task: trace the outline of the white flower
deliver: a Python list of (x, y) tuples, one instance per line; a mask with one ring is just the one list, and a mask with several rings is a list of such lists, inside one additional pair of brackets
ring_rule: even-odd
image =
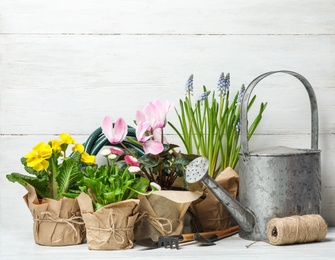
[(153, 191), (154, 190), (161, 190), (161, 186), (158, 184), (154, 182), (151, 182), (150, 185)]
[(108, 158), (112, 160), (116, 159), (117, 155), (115, 154), (110, 154), (109, 153)]
[(107, 156), (111, 154), (111, 153), (110, 149), (105, 149), (103, 150), (99, 153), (103, 156)]
[(131, 173), (135, 173), (140, 171), (141, 170), (140, 167), (134, 166), (130, 166), (128, 169), (129, 172)]

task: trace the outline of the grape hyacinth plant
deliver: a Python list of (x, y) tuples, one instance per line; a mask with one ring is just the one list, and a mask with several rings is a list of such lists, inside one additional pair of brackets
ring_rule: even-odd
[[(197, 101), (193, 105), (191, 97), (194, 89), (193, 84), (193, 75), (190, 76), (186, 84), (186, 95), (185, 99), (179, 101), (179, 111), (175, 109), (177, 114), (180, 127), (179, 129), (169, 121), (170, 125), (178, 135), (182, 141), (188, 154), (194, 154), (206, 157), (209, 161), (209, 169), (208, 173), (213, 179), (223, 170), (228, 166), (235, 168), (238, 161), (238, 154), (240, 150), (239, 136), (240, 134), (239, 122), (241, 101), (245, 91), (244, 84), (241, 88), (235, 95), (232, 101), (230, 99), (230, 73), (225, 76), (222, 72), (217, 84), (217, 88), (218, 98), (214, 90), (212, 94), (203, 85), (203, 92)], [(260, 122), (267, 103), (261, 103), (258, 114), (251, 125), (248, 130), (248, 140), (252, 136), (257, 127)], [(253, 96), (248, 105), (249, 111), (257, 96)]]

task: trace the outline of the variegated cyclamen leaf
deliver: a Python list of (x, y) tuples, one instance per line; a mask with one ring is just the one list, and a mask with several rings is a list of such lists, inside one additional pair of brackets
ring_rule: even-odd
[(185, 170), (184, 166), (181, 164), (176, 164), (174, 169), (176, 174), (177, 174), (178, 177), (180, 177), (184, 176)]
[(149, 154), (146, 154), (142, 156), (138, 159), (140, 163), (144, 164), (145, 166), (151, 168), (149, 167), (154, 167), (158, 165), (159, 163), (159, 162), (151, 158)]
[(174, 161), (175, 164), (178, 164), (184, 166), (188, 165), (190, 161), (184, 158), (176, 158)]

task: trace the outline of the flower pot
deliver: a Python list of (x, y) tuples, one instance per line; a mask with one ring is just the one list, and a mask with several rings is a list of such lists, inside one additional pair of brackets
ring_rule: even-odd
[(34, 239), (37, 244), (48, 246), (62, 246), (79, 244), (83, 242), (85, 238), (85, 228), (82, 219), (78, 203), (76, 199), (64, 198), (60, 199), (60, 200), (46, 199), (39, 200), (35, 191), (34, 187), (28, 184), (26, 188), (29, 192), (23, 197), (32, 214), (34, 221)]
[(83, 219), (85, 223), (88, 248), (91, 250), (108, 250), (129, 249), (133, 247), (134, 233), (134, 225), (138, 215), (138, 208), (139, 200), (131, 199), (107, 205), (94, 212), (91, 198), (86, 193), (82, 193), (77, 197)]
[(156, 191), (152, 194), (148, 196), (139, 196), (140, 201), (139, 208), (140, 215), (135, 225), (135, 240), (138, 240), (146, 238), (150, 238), (155, 241), (157, 241), (159, 236), (178, 235), (182, 233), (184, 228), (184, 221), (185, 215), (192, 201), (194, 201), (200, 197), (202, 193), (200, 192), (166, 190), (162, 190), (160, 191)]
[[(231, 217), (229, 213), (225, 207), (219, 201), (211, 191), (204, 185), (202, 185), (203, 193), (202, 198), (192, 203), (190, 207), (190, 212), (193, 217), (191, 223), (191, 230), (194, 232), (203, 232), (227, 229), (231, 223)], [(215, 181), (231, 194), (235, 199), (238, 194), (239, 180), (239, 176), (232, 168), (228, 167), (223, 171), (216, 177)]]

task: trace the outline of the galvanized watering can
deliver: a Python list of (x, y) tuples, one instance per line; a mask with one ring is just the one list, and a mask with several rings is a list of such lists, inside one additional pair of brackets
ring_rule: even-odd
[[(206, 158), (200, 157), (194, 160), (188, 165), (185, 176), (187, 182), (192, 183), (202, 181), (214, 194), (233, 216), (240, 226), (240, 238), (257, 241), (264, 241), (268, 240), (266, 232), (268, 221), (276, 217), (280, 218), (295, 215), (320, 214), (321, 196), (320, 153), (318, 149), (318, 122), (317, 101), (311, 85), (304, 77), (297, 73), (290, 71), (273, 71), (261, 75), (253, 80), (247, 88), (241, 104), (241, 150), (239, 156), (239, 174), (240, 178), (239, 201), (235, 199), (225, 190), (220, 186), (207, 174), (208, 162)], [(311, 149), (296, 149), (284, 147), (276, 147), (255, 152), (250, 152), (248, 147), (247, 130), (248, 126), (247, 115), (247, 107), (250, 95), (254, 88), (262, 79), (276, 73), (284, 73), (296, 77), (305, 87), (309, 95), (311, 107)]]

